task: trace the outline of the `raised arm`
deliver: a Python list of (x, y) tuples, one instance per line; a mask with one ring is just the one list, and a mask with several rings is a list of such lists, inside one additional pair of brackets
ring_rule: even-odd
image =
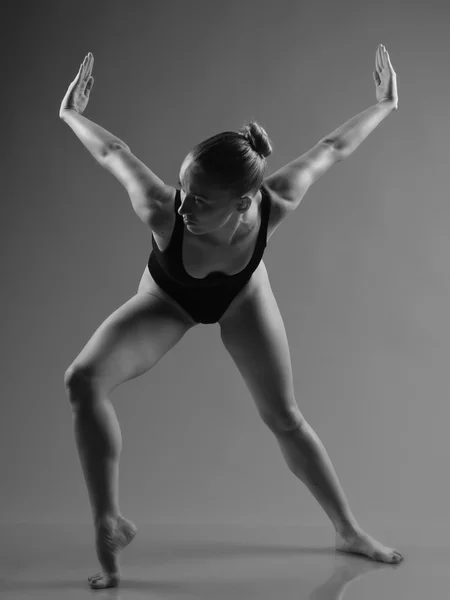
[(112, 151), (119, 148), (129, 148), (124, 142), (102, 127), (78, 113), (75, 109), (65, 109), (60, 112), (60, 117), (73, 131), (78, 138), (95, 159), (103, 166), (104, 158)]
[(376, 84), (377, 103), (365, 110), (346, 122), (340, 127), (320, 140), (313, 148), (298, 158), (283, 167), (267, 178), (266, 182), (278, 195), (281, 199), (286, 201), (288, 208), (296, 208), (305, 194), (310, 185), (314, 182), (332, 166), (352, 154), (361, 143), (379, 124), (387, 116), (398, 108), (398, 100), (396, 80), (396, 75), (390, 62), (389, 56), (384, 46), (380, 45), (377, 50), (375, 63), (377, 69), (372, 73)]
[(127, 144), (99, 125), (88, 119), (80, 114), (85, 110), (93, 83), (92, 71), (93, 61), (93, 56), (89, 53), (81, 65), (78, 73), (68, 90), (60, 108), (59, 116), (69, 126), (98, 163), (114, 175), (128, 191), (134, 210), (141, 220), (150, 227), (158, 218), (164, 205), (171, 196), (171, 189), (131, 152)]

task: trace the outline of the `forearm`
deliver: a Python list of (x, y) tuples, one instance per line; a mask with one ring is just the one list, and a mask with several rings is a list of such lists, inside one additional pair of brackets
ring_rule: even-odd
[(64, 110), (59, 116), (74, 132), (79, 139), (98, 162), (102, 162), (108, 153), (118, 146), (129, 149), (127, 145), (121, 140), (97, 124), (91, 121), (74, 110)]
[(370, 107), (349, 120), (337, 129), (324, 138), (327, 142), (331, 142), (340, 154), (344, 158), (351, 154), (361, 143), (379, 124), (388, 115), (395, 110), (394, 104), (384, 101), (376, 104)]

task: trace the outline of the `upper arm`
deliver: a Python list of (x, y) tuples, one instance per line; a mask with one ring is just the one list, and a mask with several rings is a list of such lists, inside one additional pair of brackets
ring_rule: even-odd
[(265, 181), (277, 195), (281, 199), (286, 202), (287, 207), (291, 209), (296, 208), (312, 183), (313, 183), (333, 165), (341, 160), (341, 156), (331, 143), (321, 140), (310, 150), (293, 161), (284, 166), (267, 178)]
[(117, 147), (105, 156), (103, 166), (114, 175), (127, 190), (134, 210), (138, 216), (143, 222), (151, 227), (155, 223), (170, 209), (169, 204), (172, 198), (172, 187), (168, 186), (126, 147)]

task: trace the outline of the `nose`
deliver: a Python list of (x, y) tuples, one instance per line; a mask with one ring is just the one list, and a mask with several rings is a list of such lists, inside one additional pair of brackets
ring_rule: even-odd
[(191, 219), (192, 215), (186, 212), (180, 208), (178, 211), (178, 214), (183, 217), (187, 217), (185, 218)]
[(182, 202), (178, 210), (178, 214), (183, 217), (184, 216), (188, 218), (191, 218), (191, 214), (190, 214), (189, 210), (186, 210), (186, 199)]

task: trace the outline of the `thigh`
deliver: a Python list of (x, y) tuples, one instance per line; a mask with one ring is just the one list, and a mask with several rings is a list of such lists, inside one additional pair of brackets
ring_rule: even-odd
[(187, 321), (193, 325), (197, 325), (198, 324), (187, 311), (156, 283), (149, 271), (149, 270), (146, 264), (138, 288), (138, 293), (151, 293), (157, 296), (175, 308)]
[(194, 325), (175, 308), (159, 297), (151, 293), (138, 293), (113, 312), (97, 329), (66, 372), (65, 383), (76, 381), (77, 375), (83, 379), (87, 378), (107, 394), (121, 383), (134, 378), (146, 372), (158, 362), (184, 335)]
[(271, 287), (266, 268), (261, 262), (249, 283), (249, 287), (235, 305), (231, 307), (220, 321), (221, 339), (243, 377), (264, 422), (272, 428), (288, 429), (303, 419), (295, 399), (290, 351), (284, 323)]

